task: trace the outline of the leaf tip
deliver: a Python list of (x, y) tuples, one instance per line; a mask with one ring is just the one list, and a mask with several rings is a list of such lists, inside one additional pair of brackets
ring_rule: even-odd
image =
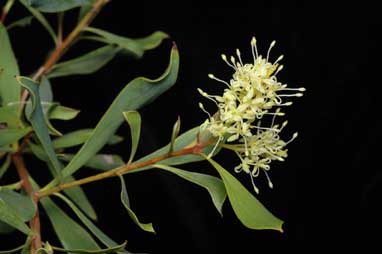
[(178, 51), (178, 48), (176, 43), (175, 42), (174, 40), (172, 43), (172, 50), (174, 50)]

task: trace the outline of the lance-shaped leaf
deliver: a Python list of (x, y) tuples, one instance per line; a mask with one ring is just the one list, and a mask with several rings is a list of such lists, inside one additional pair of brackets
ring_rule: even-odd
[(37, 9), (43, 12), (52, 13), (61, 12), (78, 7), (91, 4), (92, 0), (29, 0), (29, 2), (32, 7)]
[(11, 156), (12, 155), (8, 154), (5, 159), (2, 163), (0, 167), (0, 180), (2, 177), (8, 169), (11, 163)]
[(8, 31), (13, 28), (18, 27), (24, 27), (30, 25), (33, 19), (33, 16), (27, 16), (25, 17), (20, 19), (13, 22), (6, 27)]
[(20, 1), (29, 12), (36, 18), (47, 31), (55, 43), (57, 43), (57, 36), (54, 31), (50, 24), (44, 16), (36, 9), (31, 6), (30, 5), (29, 0), (20, 0)]
[[(19, 75), (19, 70), (17, 62), (11, 46), (7, 31), (1, 22), (0, 23), (0, 70), (0, 100), (3, 106), (8, 106), (12, 104), (17, 104), (20, 98), (20, 86), (17, 82), (15, 78), (16, 75)], [(13, 107), (14, 115), (17, 115), (18, 107)], [(17, 127), (11, 125), (8, 127)]]
[(19, 105), (15, 104), (12, 105), (0, 107), (0, 123), (6, 123), (8, 127), (16, 128), (14, 127), (19, 126), (20, 126), (20, 120), (17, 111)]
[(129, 215), (135, 224), (139, 226), (142, 230), (149, 232), (155, 233), (154, 229), (153, 228), (152, 223), (146, 223), (148, 224), (142, 223), (141, 223), (136, 215), (132, 210), (130, 207), (130, 204), (128, 195), (125, 183), (123, 176), (120, 175), (121, 185), (121, 192), (120, 196), (122, 203), (126, 209)]
[(54, 107), (50, 113), (49, 111), (49, 117), (50, 119), (65, 120), (71, 120), (75, 118), (79, 113), (80, 111), (75, 109), (59, 105), (58, 105)]
[(128, 163), (129, 164), (133, 161), (135, 154), (136, 153), (140, 137), (141, 125), (141, 117), (138, 111), (129, 111), (127, 112), (123, 112), (123, 114), (130, 127), (131, 137), (131, 151)]
[(32, 103), (32, 112), (30, 116), (30, 121), (32, 125), (34, 131), (44, 149), (53, 168), (54, 169), (52, 173), (56, 178), (61, 178), (61, 167), (56, 155), (49, 135), (49, 131), (45, 121), (40, 99), (39, 94), (39, 89), (38, 84), (31, 79), (24, 77), (18, 76), (17, 79), (20, 84), (26, 89), (30, 92)]
[(30, 220), (34, 216), (36, 209), (36, 207), (32, 200), (29, 196), (26, 196), (11, 190), (3, 189), (4, 190), (0, 190), (0, 199), (1, 199), (25, 222)]
[[(95, 129), (80, 129), (82, 130), (77, 130), (66, 134), (53, 140), (53, 145), (55, 149), (59, 149), (71, 147), (80, 145), (86, 142), (91, 136), (94, 130)], [(124, 139), (118, 135), (114, 135), (110, 137), (110, 138), (107, 142), (107, 144), (112, 145), (116, 144), (122, 141)]]
[(209, 161), (214, 168), (215, 168), (220, 175), (224, 183), (230, 202), (235, 213), (238, 218), (246, 227), (259, 230), (264, 229), (268, 229), (277, 230), (283, 233), (282, 227), (283, 221), (282, 221), (276, 217), (261, 204), (239, 181), (220, 165), (212, 159), (204, 155), (202, 155), (205, 159)]
[(57, 236), (64, 248), (69, 249), (81, 249), (98, 250), (100, 249), (98, 245), (92, 237), (81, 225), (76, 222), (71, 218), (49, 198), (43, 198), (41, 201), (42, 206), (46, 212), (55, 232)]
[[(126, 164), (119, 155), (109, 154), (98, 154), (90, 158), (88, 162), (86, 162), (84, 166), (87, 167), (94, 169), (105, 171), (117, 168)], [(58, 155), (60, 160), (69, 162), (74, 156), (74, 154), (60, 154)]]
[(52, 250), (56, 251), (57, 252), (71, 253), (86, 254), (101, 254), (106, 253), (104, 254), (110, 253), (121, 252), (121, 250), (123, 250), (127, 243), (128, 242), (125, 242), (117, 246), (111, 248), (107, 248), (99, 250), (87, 250), (79, 249), (73, 250), (61, 248), (53, 246), (52, 245)]
[(165, 165), (155, 164), (154, 167), (170, 172), (177, 175), (182, 178), (200, 186), (206, 189), (209, 193), (212, 199), (214, 205), (222, 217), (222, 208), (227, 195), (223, 182), (219, 178), (212, 176), (204, 174), (182, 170), (181, 169)]
[(116, 54), (121, 49), (113, 45), (108, 45), (97, 49), (77, 58), (56, 64), (53, 68), (48, 75), (49, 78), (61, 77), (65, 76), (74, 75), (82, 75), (94, 73), (104, 66), (111, 60), (113, 59)]
[(26, 127), (28, 128), (18, 129), (0, 129), (0, 146), (4, 146), (16, 142), (27, 134), (32, 130), (30, 127)]
[(169, 153), (172, 153), (174, 150), (174, 145), (175, 141), (179, 134), (181, 121), (180, 122), (180, 118), (179, 116), (173, 127), (171, 138)]
[(15, 228), (28, 235), (29, 233), (30, 235), (31, 231), (28, 226), (24, 223), (23, 218), (13, 209), (0, 197), (0, 221), (4, 222), (10, 226)]
[(97, 28), (89, 27), (84, 30), (95, 34), (102, 37), (106, 42), (110, 44), (117, 45), (122, 48), (132, 53), (138, 57), (141, 57), (144, 53), (144, 51), (152, 49), (158, 46), (165, 39), (169, 36), (163, 32), (159, 31), (155, 32), (152, 34), (144, 38), (133, 39), (117, 35)]
[(39, 86), (39, 92), (40, 98), (42, 102), (49, 102), (49, 103), (53, 101), (53, 93), (51, 85), (49, 80), (46, 76), (42, 76), (40, 85)]
[(172, 50), (170, 63), (164, 74), (156, 80), (151, 80), (144, 78), (137, 78), (132, 81), (124, 88), (113, 102), (96, 127), (90, 138), (89, 138), (69, 164), (67, 165), (63, 171), (63, 175), (66, 176), (73, 174), (104, 146), (119, 127), (123, 123), (124, 119), (122, 112), (135, 110), (149, 103), (171, 87), (175, 83), (177, 76), (179, 64), (179, 58), (177, 50), (175, 46)]
[[(117, 248), (119, 245), (104, 233), (91, 221), (77, 208), (73, 202), (72, 202), (62, 194), (57, 193), (53, 195), (55, 195), (64, 201), (73, 211), (81, 221), (98, 239), (106, 246), (110, 248)], [(123, 247), (119, 250), (125, 253), (129, 253), (124, 250), (120, 250), (125, 248)]]

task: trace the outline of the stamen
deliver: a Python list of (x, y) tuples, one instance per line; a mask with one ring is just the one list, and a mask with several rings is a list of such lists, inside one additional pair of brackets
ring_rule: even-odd
[[(226, 85), (230, 88), (230, 84), (227, 82), (216, 77), (212, 74), (208, 74), (208, 76), (209, 78), (220, 82)], [(232, 67), (234, 68), (233, 65)]]
[(231, 61), (234, 66), (235, 70), (237, 70), (238, 69), (235, 58), (233, 57), (235, 56), (231, 56), (230, 61), (231, 59)]
[(275, 77), (284, 67), (283, 65), (280, 65), (274, 74)]
[(304, 92), (307, 90), (303, 87), (297, 88), (285, 88), (287, 87), (283, 88), (283, 86), (280, 90), (279, 88), (279, 91), (297, 91)]
[(283, 103), (279, 104), (276, 105), (278, 106), (290, 106), (294, 103), (290, 101), (290, 102)]
[(264, 172), (266, 176), (268, 181), (268, 185), (270, 189), (273, 189), (273, 185), (272, 181), (271, 181), (269, 176), (267, 172), (267, 171), (264, 170)]
[(298, 137), (298, 132), (297, 132), (295, 133), (294, 133), (291, 139), (285, 143), (285, 146), (292, 142), (294, 140)]
[(245, 66), (244, 65), (241, 58), (241, 54), (239, 49), (236, 49), (236, 53), (240, 62), (241, 66)]
[(284, 58), (284, 55), (283, 55), (279, 56), (279, 58), (272, 64), (275, 65), (276, 64)]
[(257, 195), (258, 193), (259, 195), (259, 190), (256, 186), (254, 182), (252, 174), (250, 172), (249, 176), (250, 175), (252, 185)]
[[(255, 63), (257, 58), (258, 58), (258, 52), (256, 42), (257, 42), (255, 37), (253, 37), (251, 41), (251, 45), (253, 58), (254, 63)], [(255, 53), (254, 51), (255, 49)]]
[(297, 93), (295, 94), (285, 94), (277, 95), (280, 97), (302, 97), (303, 95), (303, 93)]
[(214, 147), (212, 151), (209, 153), (208, 158), (211, 158), (215, 151), (218, 146), (223, 138), (224, 137), (219, 137), (219, 138)]
[(225, 61), (227, 65), (231, 67), (236, 70), (235, 66), (232, 65), (227, 59), (226, 55), (224, 54), (221, 55), (223, 61)]
[(202, 109), (202, 111), (203, 111), (208, 115), (211, 120), (212, 117), (208, 111), (206, 110), (205, 109), (202, 103), (197, 104), (200, 106), (198, 107)]
[(271, 43), (267, 53), (267, 56), (266, 61), (269, 62), (269, 57), (271, 49), (275, 46), (276, 42), (277, 41), (272, 41), (272, 43)]

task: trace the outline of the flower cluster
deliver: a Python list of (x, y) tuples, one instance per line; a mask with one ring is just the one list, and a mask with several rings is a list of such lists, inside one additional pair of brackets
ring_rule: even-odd
[[(253, 177), (257, 177), (261, 170), (266, 174), (270, 188), (273, 186), (267, 172), (270, 168), (269, 164), (274, 160), (283, 161), (287, 154), (287, 150), (285, 146), (297, 137), (297, 133), (293, 135), (292, 139), (286, 142), (280, 139), (279, 134), (286, 124), (286, 122), (280, 126), (274, 124), (276, 116), (283, 116), (282, 107), (292, 105), (291, 101), (284, 100), (291, 97), (301, 97), (305, 88), (288, 88), (287, 85), (278, 81), (276, 76), (284, 67), (278, 63), (284, 58), (281, 55), (275, 62), (271, 63), (269, 59), (271, 50), (275, 45), (275, 41), (272, 42), (268, 50), (266, 57), (259, 55), (256, 44), (256, 39), (252, 38), (251, 45), (253, 59), (253, 63), (243, 63), (240, 51), (236, 50), (237, 59), (232, 55), (228, 61), (227, 56), (223, 54), (221, 57), (234, 71), (231, 80), (227, 82), (209, 73), (209, 78), (213, 79), (222, 83), (226, 86), (222, 96), (216, 95), (210, 95), (198, 88), (199, 93), (212, 101), (216, 104), (218, 109), (216, 113), (212, 116), (205, 110), (203, 104), (199, 103), (200, 108), (208, 114), (209, 118), (202, 124), (202, 128), (209, 130), (213, 136), (218, 138), (216, 145), (211, 154), (213, 154), (217, 146), (221, 145), (236, 152), (242, 163), (234, 169), (237, 172), (244, 171), (250, 175), (255, 191), (259, 192), (253, 181)], [(268, 127), (261, 126), (260, 120), (265, 116), (272, 116), (272, 124)], [(221, 144), (224, 139), (227, 144)]]

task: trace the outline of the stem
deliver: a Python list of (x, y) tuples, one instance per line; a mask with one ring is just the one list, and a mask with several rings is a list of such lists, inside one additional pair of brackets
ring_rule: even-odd
[[(88, 12), (72, 31), (62, 42), (58, 44), (56, 48), (51, 54), (44, 64), (40, 67), (36, 74), (33, 76), (33, 80), (37, 81), (44, 75), (48, 73), (51, 69), (60, 59), (65, 52), (72, 43), (78, 36), (93, 20), (102, 8), (110, 0), (97, 0), (94, 4), (92, 9)], [(29, 93), (27, 90), (24, 90), (21, 97), (21, 105), (20, 110), (22, 113), (23, 107), (24, 109), (23, 103), (28, 99)]]
[[(24, 189), (32, 199), (36, 205), (36, 207), (39, 200), (38, 196), (36, 194), (33, 189), (31, 182), (29, 180), (29, 175), (23, 159), (19, 153), (16, 153), (12, 155), (12, 157), (13, 161), (18, 173), (20, 180), (21, 178), (21, 183)], [(41, 229), (40, 224), (40, 220), (38, 208), (37, 207), (34, 217), (30, 220), (29, 224), (31, 229), (33, 233), (33, 237), (31, 245), (31, 252), (32, 254), (36, 253), (37, 250), (42, 247), (41, 236), (40, 231)]]
[(5, 20), (7, 15), (14, 3), (14, 0), (8, 0), (7, 2), (2, 9), (2, 11), (0, 19), (0, 23), (3, 23), (4, 25)]
[(36, 193), (40, 199), (65, 189), (85, 184), (97, 181), (104, 179), (121, 175), (129, 171), (136, 169), (141, 168), (152, 165), (158, 162), (169, 158), (186, 155), (193, 154), (199, 154), (206, 146), (210, 145), (212, 141), (208, 141), (205, 143), (198, 143), (191, 147), (186, 148), (173, 152), (169, 153), (141, 162), (137, 162), (125, 165), (110, 171), (103, 172), (95, 175), (84, 178), (71, 182), (60, 184), (50, 189)]

